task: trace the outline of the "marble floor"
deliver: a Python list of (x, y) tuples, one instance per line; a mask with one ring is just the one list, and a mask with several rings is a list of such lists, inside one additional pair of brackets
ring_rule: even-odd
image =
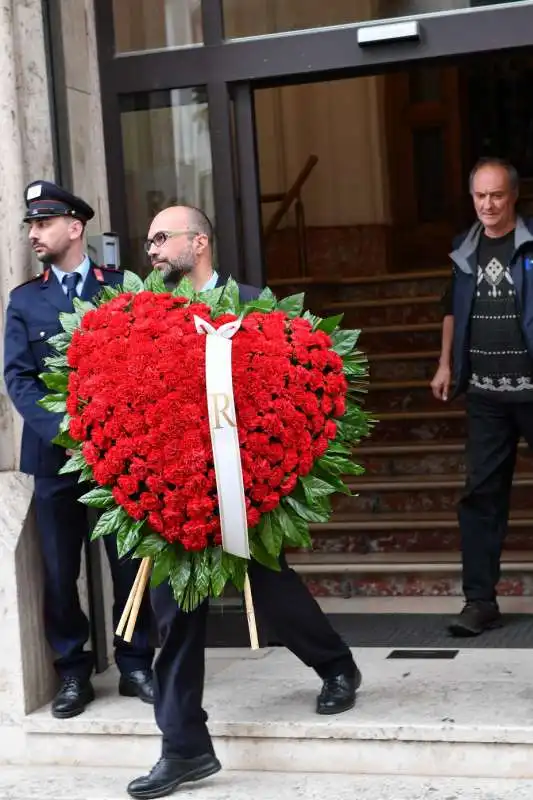
[[(400, 778), (393, 776), (362, 776), (327, 774), (323, 775), (237, 772), (223, 772), (213, 778), (189, 788), (183, 786), (175, 796), (192, 800), (261, 800), (374, 800), (530, 800), (533, 796), (533, 781), (507, 780)], [(24, 769), (8, 767), (0, 770), (0, 800), (106, 800), (123, 800), (128, 797), (125, 788), (132, 777), (131, 770), (116, 768), (112, 770), (77, 768), (40, 768)]]
[[(533, 656), (526, 650), (460, 650), (454, 659), (389, 659), (389, 649), (353, 649), (364, 678), (355, 709), (335, 717), (318, 717), (313, 710), (319, 683), (315, 675), (282, 648), (256, 651), (217, 650), (209, 652), (205, 703), (218, 755), (226, 769), (294, 773), (337, 773), (355, 776), (384, 773), (398, 776), (533, 779)], [(116, 695), (117, 675), (111, 670), (96, 680), (97, 699), (84, 714), (71, 720), (54, 720), (46, 707), (28, 716), (24, 722), (29, 764), (64, 766), (125, 767), (138, 771), (150, 766), (159, 755), (160, 742), (151, 707)]]

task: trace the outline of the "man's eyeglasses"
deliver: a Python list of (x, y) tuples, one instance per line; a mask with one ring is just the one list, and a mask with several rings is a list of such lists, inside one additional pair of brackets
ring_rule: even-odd
[(198, 235), (198, 232), (190, 229), (182, 229), (184, 230), (172, 231), (159, 231), (151, 238), (147, 238), (144, 243), (145, 252), (148, 253), (152, 246), (154, 245), (159, 248), (163, 246), (168, 239), (187, 234), (194, 236)]

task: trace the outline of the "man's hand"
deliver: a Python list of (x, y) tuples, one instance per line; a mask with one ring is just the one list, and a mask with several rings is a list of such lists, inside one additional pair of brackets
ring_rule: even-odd
[(73, 456), (75, 451), (67, 448), (66, 453), (68, 457), (72, 457)]
[(436, 399), (445, 402), (448, 400), (449, 393), (451, 382), (451, 370), (449, 366), (444, 365), (440, 365), (437, 370), (430, 384), (433, 395)]

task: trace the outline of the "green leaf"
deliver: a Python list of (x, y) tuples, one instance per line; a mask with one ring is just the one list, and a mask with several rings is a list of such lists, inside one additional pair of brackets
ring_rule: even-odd
[(304, 490), (305, 496), (308, 502), (312, 504), (319, 498), (334, 493), (335, 489), (327, 482), (311, 474), (298, 478)]
[(103, 536), (118, 532), (123, 524), (129, 518), (121, 506), (116, 506), (104, 512), (99, 518), (91, 534), (91, 540), (94, 540)]
[(263, 515), (257, 529), (260, 538), (267, 551), (271, 556), (278, 557), (282, 548), (283, 536), (283, 531), (272, 512)]
[(38, 401), (38, 405), (49, 412), (56, 413), (64, 413), (66, 410), (66, 396), (65, 392), (60, 394), (50, 394), (39, 400)]
[(328, 471), (321, 470), (316, 464), (314, 468), (317, 474), (317, 479), (321, 480), (327, 484), (332, 488), (332, 492), (337, 492), (348, 495), (352, 494), (350, 489), (344, 482), (340, 476), (332, 474)]
[(141, 558), (148, 557), (155, 558), (160, 551), (166, 546), (166, 542), (158, 533), (149, 533), (143, 537), (141, 542), (137, 547), (135, 551), (135, 556)]
[(345, 356), (351, 353), (355, 346), (359, 336), (360, 332), (359, 330), (337, 330), (332, 335), (333, 349), (339, 356)]
[(193, 576), (195, 589), (199, 596), (203, 598), (208, 596), (209, 592), (211, 578), (210, 569), (210, 548), (206, 548), (205, 550), (196, 552), (194, 553), (193, 562)]
[(147, 277), (144, 282), (144, 290), (156, 293), (164, 293), (168, 291), (165, 285), (164, 280), (159, 270), (153, 270)]
[(351, 455), (352, 451), (350, 447), (343, 443), (336, 440), (329, 443), (326, 455), (334, 454)]
[(304, 293), (300, 293), (286, 297), (278, 302), (278, 309), (284, 311), (291, 319), (302, 315), (305, 296)]
[(127, 521), (122, 525), (117, 535), (117, 550), (119, 558), (123, 558), (131, 551), (138, 546), (142, 538), (142, 529), (145, 524), (144, 520), (133, 522), (129, 517)]
[(66, 354), (71, 341), (71, 336), (65, 333), (66, 332), (61, 332), (48, 339), (48, 345), (60, 354)]
[(78, 483), (81, 483), (93, 481), (94, 478), (92, 469), (89, 465), (85, 464), (81, 471), (79, 476)]
[(275, 307), (270, 300), (264, 300), (256, 299), (245, 303), (242, 307), (241, 313), (244, 317), (253, 312), (267, 312), (272, 311)]
[(46, 387), (57, 392), (66, 393), (68, 386), (68, 375), (63, 373), (51, 372), (44, 372), (41, 377)]
[(223, 566), (228, 573), (231, 580), (237, 590), (242, 592), (244, 588), (245, 580), (248, 568), (248, 560), (234, 556), (223, 551), (222, 558), (222, 562)]
[(45, 358), (44, 362), (46, 367), (53, 370), (61, 369), (62, 370), (68, 370), (68, 360), (66, 354), (60, 354), (62, 355), (49, 356)]
[(221, 547), (214, 547), (210, 549), (210, 595), (214, 597), (220, 596), (227, 582), (229, 576), (224, 564), (223, 557), (223, 551)]
[(71, 337), (74, 332), (79, 326), (81, 321), (80, 316), (76, 313), (70, 313), (62, 312), (59, 316), (60, 322), (66, 334), (67, 334)]
[(310, 505), (303, 503), (291, 496), (289, 496), (281, 502), (288, 505), (301, 517), (311, 523), (324, 523), (329, 521), (330, 512), (317, 503)]
[(79, 322), (81, 319), (87, 312), (95, 310), (93, 303), (76, 297), (73, 301), (73, 306), (76, 312)]
[(303, 315), (302, 318), (310, 323), (314, 330), (316, 330), (322, 321), (321, 317), (313, 314), (308, 310), (306, 310)]
[(144, 289), (144, 283), (140, 276), (132, 271), (128, 270), (124, 270), (123, 288), (125, 293), (134, 293), (136, 294), (142, 292)]
[[(68, 413), (65, 413), (60, 423), (59, 428), (60, 433), (68, 433), (69, 431), (70, 422), (72, 418)], [(79, 446), (79, 443), (76, 443), (77, 446)]]
[(85, 460), (81, 452), (79, 450), (74, 453), (60, 470), (59, 469), (59, 474), (66, 474), (81, 471), (85, 465)]
[(272, 303), (272, 307), (276, 307), (278, 302), (276, 296), (269, 287), (265, 287), (261, 292), (257, 299), (261, 301), (267, 301)]
[(78, 447), (79, 443), (77, 440), (73, 439), (68, 432), (60, 432), (51, 442), (66, 449), (72, 449)]
[(223, 292), (225, 287), (222, 286), (211, 290), (205, 291), (197, 293), (194, 298), (194, 301), (204, 303), (212, 310), (216, 309), (220, 301)]
[(337, 315), (325, 318), (318, 324), (317, 329), (323, 331), (327, 334), (332, 334), (342, 321), (344, 314)]
[(169, 578), (174, 597), (181, 608), (183, 602), (183, 596), (192, 577), (192, 564), (191, 553), (183, 549), (176, 555), (176, 561), (170, 571)]
[(175, 549), (173, 545), (168, 544), (154, 557), (152, 568), (150, 585), (155, 588), (169, 578), (171, 573), (177, 562), (177, 557)]
[(114, 299), (119, 296), (123, 293), (123, 289), (121, 285), (117, 286), (104, 286), (93, 299), (94, 304), (99, 305), (108, 301)]
[(230, 313), (239, 314), (240, 302), (239, 289), (238, 285), (234, 279), (230, 277), (223, 288), (223, 290), (219, 301), (216, 307), (216, 312), (217, 316), (224, 313)]
[(353, 460), (337, 455), (329, 455), (327, 453), (317, 461), (315, 466), (326, 472), (330, 472), (334, 475), (360, 475), (365, 473), (364, 468), (357, 464)]
[(111, 489), (104, 487), (97, 487), (88, 492), (78, 499), (80, 502), (90, 507), (102, 509), (107, 509), (116, 503), (115, 502)]
[(264, 566), (275, 571), (281, 571), (281, 567), (279, 563), (279, 558), (270, 555), (260, 538), (256, 537), (250, 537), (250, 550), (252, 558)]
[(176, 297), (184, 297), (191, 301), (195, 294), (192, 284), (191, 280), (189, 278), (183, 277), (179, 283), (172, 291), (172, 295)]
[(283, 531), (284, 539), (287, 544), (294, 547), (309, 547), (311, 543), (309, 535), (308, 523), (292, 511), (288, 512), (283, 505), (280, 505), (271, 512), (276, 519), (279, 526)]

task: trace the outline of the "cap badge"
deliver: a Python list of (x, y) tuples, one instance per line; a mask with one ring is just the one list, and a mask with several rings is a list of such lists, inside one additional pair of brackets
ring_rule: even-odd
[(42, 190), (42, 185), (38, 184), (28, 188), (26, 197), (27, 201), (33, 200), (41, 196)]

